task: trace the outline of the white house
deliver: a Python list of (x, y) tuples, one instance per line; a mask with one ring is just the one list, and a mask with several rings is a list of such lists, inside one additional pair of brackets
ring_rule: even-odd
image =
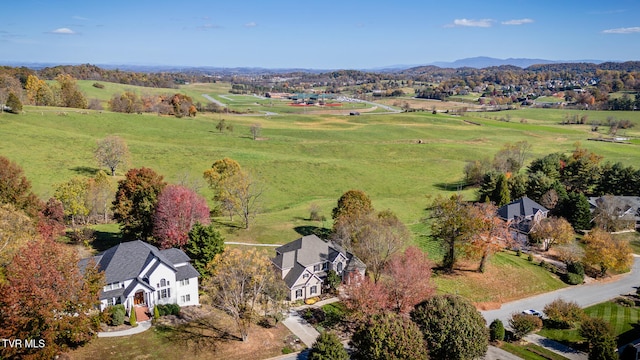
[(329, 270), (333, 270), (345, 280), (351, 272), (358, 272), (363, 276), (366, 266), (359, 259), (339, 246), (331, 242), (324, 241), (315, 235), (308, 235), (276, 248), (276, 257), (271, 260), (280, 273), (290, 291), (289, 299), (293, 301), (316, 296), (322, 293), (323, 285)]
[(106, 284), (100, 293), (100, 309), (104, 310), (108, 305), (123, 304), (129, 313), (132, 307), (142, 308), (145, 314), (157, 304), (177, 304), (181, 306), (199, 305), (198, 288), (198, 280), (199, 274), (190, 263), (190, 259), (183, 251), (174, 248), (161, 250), (147, 243), (138, 240), (119, 244), (91, 258), (83, 259), (80, 263), (81, 269), (85, 268), (91, 259), (105, 275)]

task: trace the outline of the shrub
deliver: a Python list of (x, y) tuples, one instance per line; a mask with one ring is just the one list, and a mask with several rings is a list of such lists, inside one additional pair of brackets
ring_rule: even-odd
[(516, 256), (520, 257), (522, 253), (521, 249), (517, 249), (516, 254)]
[(124, 306), (125, 305), (120, 304), (109, 307), (108, 309), (110, 316), (110, 320), (108, 324), (112, 326), (116, 326), (124, 324), (124, 320), (126, 312)]
[(96, 88), (103, 89), (105, 86), (103, 84), (96, 82), (91, 85)]
[(282, 350), (282, 354), (290, 354), (294, 352), (294, 351), (291, 347), (287, 345), (288, 346), (284, 346)]
[(582, 284), (584, 281), (584, 275), (581, 275), (576, 273), (568, 272), (563, 278), (563, 279), (567, 284), (574, 285)]
[(585, 272), (584, 265), (580, 262), (568, 262), (567, 265), (567, 272), (576, 274), (580, 275), (584, 278)]
[(618, 304), (622, 306), (628, 307), (632, 307), (635, 306), (635, 302), (631, 299), (624, 297), (618, 297), (613, 301)]
[(531, 262), (533, 261), (533, 257), (532, 254), (529, 254), (527, 258), (528, 261)]
[(136, 313), (135, 308), (132, 308), (130, 312), (129, 321), (129, 322), (132, 327), (136, 327), (138, 325), (137, 322), (137, 317)]
[(335, 334), (328, 332), (321, 332), (309, 352), (308, 359), (311, 360), (348, 360), (349, 356), (343, 345), (341, 344), (340, 340)]
[(501, 320), (497, 319), (495, 319), (490, 325), (489, 327), (490, 331), (490, 339), (492, 342), (499, 341), (503, 341), (505, 336), (505, 329), (503, 324)]
[(154, 310), (153, 319), (156, 320), (160, 317), (159, 310), (158, 311), (158, 306), (154, 306)]
[(517, 313), (513, 314), (509, 322), (510, 327), (513, 329), (513, 335), (516, 340), (519, 340), (531, 332), (542, 328), (542, 320), (538, 317), (534, 315), (528, 314), (523, 314)]
[(547, 316), (549, 326), (553, 328), (566, 329), (572, 328), (574, 323), (581, 321), (584, 317), (584, 312), (576, 302), (569, 302), (561, 299), (557, 299), (543, 307), (544, 311)]

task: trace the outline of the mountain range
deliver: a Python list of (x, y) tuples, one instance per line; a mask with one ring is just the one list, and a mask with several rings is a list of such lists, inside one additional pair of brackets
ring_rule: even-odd
[[(411, 68), (425, 66), (436, 66), (442, 68), (460, 68), (464, 67), (477, 68), (484, 68), (497, 66), (510, 65), (522, 68), (526, 68), (532, 65), (541, 64), (572, 63), (585, 63), (600, 64), (605, 61), (592, 59), (578, 60), (553, 60), (526, 58), (512, 58), (502, 59), (483, 56), (460, 59), (450, 62), (434, 62), (425, 64), (399, 65), (392, 65), (380, 67), (363, 69), (357, 69), (362, 71), (391, 72), (405, 70)], [(333, 71), (338, 69), (318, 69), (296, 68), (286, 68), (272, 69), (257, 67), (245, 67), (229, 68), (210, 66), (203, 66), (193, 67), (183, 66), (161, 65), (121, 64), (96, 64), (97, 66), (107, 69), (118, 69), (126, 71), (143, 72), (191, 72), (201, 70), (235, 74), (254, 74), (298, 72), (317, 73)], [(34, 69), (41, 69), (45, 67), (53, 67), (61, 64), (37, 63), (14, 63), (3, 64), (11, 66), (23, 66)]]

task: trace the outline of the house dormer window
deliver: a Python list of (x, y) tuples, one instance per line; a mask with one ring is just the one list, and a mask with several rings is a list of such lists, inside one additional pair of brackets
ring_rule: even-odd
[(319, 264), (315, 265), (314, 266), (314, 272), (316, 272), (320, 271), (321, 265)]

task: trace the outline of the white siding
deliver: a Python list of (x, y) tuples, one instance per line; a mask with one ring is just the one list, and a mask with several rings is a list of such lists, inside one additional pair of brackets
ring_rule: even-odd
[[(177, 304), (181, 306), (199, 305), (198, 286), (198, 277), (188, 279), (188, 284), (182, 284), (185, 283), (181, 281), (177, 281), (175, 286), (176, 292)], [(188, 295), (188, 301), (186, 300)]]
[[(150, 285), (156, 289), (153, 298), (157, 304), (172, 304), (177, 303), (176, 290), (176, 281), (175, 274), (174, 270), (170, 268), (166, 265), (164, 263), (160, 263), (159, 265), (153, 272), (149, 277), (149, 281)], [(169, 296), (165, 298), (160, 298), (158, 295), (159, 290), (162, 295), (162, 290), (168, 290)], [(162, 279), (166, 280), (165, 281), (165, 286), (161, 286)]]

